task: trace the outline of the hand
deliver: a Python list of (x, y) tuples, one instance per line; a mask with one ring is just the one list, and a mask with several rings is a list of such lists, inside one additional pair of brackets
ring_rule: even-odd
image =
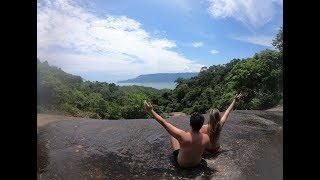
[(239, 94), (235, 96), (235, 100), (236, 102), (240, 100), (240, 98), (244, 95), (240, 92)]
[(146, 109), (146, 110), (150, 111), (154, 108), (153, 107), (150, 102), (149, 104), (145, 99), (144, 101), (144, 105)]

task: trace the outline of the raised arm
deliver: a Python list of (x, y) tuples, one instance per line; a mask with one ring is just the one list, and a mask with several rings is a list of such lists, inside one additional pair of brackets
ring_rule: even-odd
[(237, 95), (236, 95), (232, 102), (229, 106), (227, 110), (225, 112), (220, 121), (221, 126), (223, 126), (227, 119), (229, 115), (229, 114), (232, 110), (236, 102), (239, 101), (240, 97), (241, 99), (242, 94), (240, 93)]
[(174, 126), (170, 123), (168, 122), (159, 115), (154, 111), (152, 105), (146, 101), (144, 101), (144, 105), (147, 111), (149, 111), (156, 120), (167, 130), (170, 135), (171, 135), (179, 141), (183, 141), (183, 136), (186, 132)]

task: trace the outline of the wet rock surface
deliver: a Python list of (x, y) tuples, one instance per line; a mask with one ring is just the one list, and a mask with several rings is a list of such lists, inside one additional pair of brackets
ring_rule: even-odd
[[(199, 167), (183, 169), (176, 167), (173, 161), (172, 149), (169, 139), (169, 135), (162, 126), (153, 119), (115, 120), (100, 120), (77, 118), (69, 118), (61, 116), (38, 128), (37, 143), (37, 167), (38, 179), (283, 179), (283, 132), (282, 128), (283, 122), (283, 112), (263, 111), (238, 111), (232, 111), (221, 133), (221, 149), (217, 155), (205, 157)], [(178, 116), (167, 119), (172, 124), (184, 130), (189, 130), (189, 116)], [(205, 116), (207, 123), (208, 116)]]

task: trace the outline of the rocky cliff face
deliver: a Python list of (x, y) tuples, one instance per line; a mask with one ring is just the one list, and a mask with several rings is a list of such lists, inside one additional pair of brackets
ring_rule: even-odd
[[(222, 147), (220, 153), (214, 156), (204, 157), (201, 167), (186, 169), (177, 168), (173, 163), (172, 150), (169, 139), (169, 135), (162, 126), (152, 119), (120, 120), (99, 120), (61, 117), (39, 127), (38, 132), (38, 179), (174, 179), (191, 179), (195, 178), (210, 179), (282, 179), (283, 163), (283, 135), (282, 124), (283, 116), (282, 112), (264, 111), (232, 111), (222, 131), (221, 138)], [(176, 116), (167, 120), (181, 129), (188, 130), (190, 116)]]

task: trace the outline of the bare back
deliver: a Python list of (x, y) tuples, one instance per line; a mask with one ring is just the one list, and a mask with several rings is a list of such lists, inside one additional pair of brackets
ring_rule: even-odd
[(195, 166), (199, 164), (202, 158), (202, 155), (205, 150), (205, 149), (209, 144), (209, 136), (205, 134), (203, 134), (199, 132), (187, 132), (184, 136), (183, 140), (180, 144), (180, 150), (178, 156), (178, 162), (179, 166), (184, 167), (190, 167)]
[[(220, 145), (220, 137), (221, 129), (217, 132), (216, 137), (214, 137), (214, 142), (212, 143), (210, 142), (207, 148), (208, 149), (214, 149), (219, 147)], [(201, 133), (208, 135), (209, 135), (208, 132), (208, 125), (206, 124), (205, 126), (204, 124), (200, 130), (200, 134)]]

